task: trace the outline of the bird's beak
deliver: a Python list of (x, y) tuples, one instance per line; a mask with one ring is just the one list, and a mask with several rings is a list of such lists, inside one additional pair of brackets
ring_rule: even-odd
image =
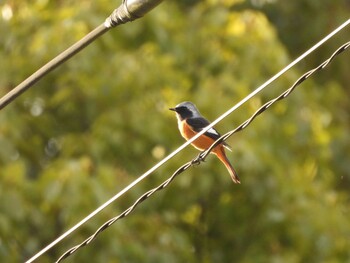
[(169, 110), (174, 111), (176, 112), (176, 108), (169, 108)]

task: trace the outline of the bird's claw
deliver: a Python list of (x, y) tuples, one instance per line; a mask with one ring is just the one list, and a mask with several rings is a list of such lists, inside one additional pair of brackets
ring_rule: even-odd
[(202, 162), (205, 162), (205, 158), (203, 157), (203, 153), (205, 152), (200, 152), (202, 153), (198, 154), (198, 156), (192, 160), (192, 164), (197, 165), (198, 165)]

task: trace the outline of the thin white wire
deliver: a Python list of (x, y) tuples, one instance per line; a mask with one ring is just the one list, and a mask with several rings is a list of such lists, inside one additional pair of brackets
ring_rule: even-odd
[(65, 238), (108, 206), (144, 179), (185, 148), (195, 140), (238, 108), (254, 96), (260, 92), (266, 87), (302, 60), (343, 29), (350, 24), (350, 18), (330, 33), (284, 68), (248, 95), (239, 102), (216, 119), (209, 125), (195, 136), (183, 144), (147, 171), (111, 198), (75, 225), (68, 230), (45, 247), (32, 257), (25, 262), (30, 263), (32, 262)]

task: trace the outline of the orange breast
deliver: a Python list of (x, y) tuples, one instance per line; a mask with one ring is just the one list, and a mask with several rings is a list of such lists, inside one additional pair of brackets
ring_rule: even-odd
[[(208, 149), (214, 141), (213, 139), (207, 136), (203, 135), (202, 135), (192, 143), (193, 146), (198, 149), (202, 151)], [(185, 120), (181, 121), (179, 121), (179, 129), (182, 136), (183, 137), (187, 140), (188, 140), (197, 134), (197, 133), (192, 130), (189, 125), (187, 125)]]

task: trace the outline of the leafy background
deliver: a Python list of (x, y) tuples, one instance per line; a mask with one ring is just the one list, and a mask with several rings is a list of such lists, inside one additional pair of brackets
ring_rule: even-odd
[[(178, 132), (175, 118), (168, 108), (186, 100), (195, 102), (205, 117), (213, 120), (265, 81), (341, 23), (348, 19), (350, 8), (348, 0), (302, 0), (298, 1), (236, 0), (168, 0), (143, 18), (109, 31), (82, 52), (46, 77), (0, 112), (0, 262), (17, 262), (26, 260), (115, 194), (183, 142)], [(255, 120), (251, 127), (227, 140), (235, 150), (228, 156), (242, 179), (242, 185), (233, 185), (224, 167), (211, 155), (203, 165), (189, 169), (166, 189), (144, 203), (126, 219), (119, 221), (98, 237), (92, 244), (76, 253), (68, 262), (350, 262), (350, 190), (350, 122), (349, 55), (347, 51), (336, 59), (328, 68), (305, 82), (286, 100), (277, 104)], [(52, 1), (1, 1), (0, 34), (0, 96), (5, 94), (46, 62), (99, 25), (119, 3), (112, 1)], [(52, 262), (68, 249), (93, 233), (106, 220), (120, 213), (135, 201), (140, 194), (164, 181), (178, 166), (196, 156), (196, 150), (189, 147), (148, 178), (40, 258), (37, 262)], [(303, 73), (327, 59), (334, 50), (350, 38), (347, 28), (264, 91), (219, 124), (216, 128), (223, 133), (234, 128), (251, 115), (260, 105), (284, 91)]]

